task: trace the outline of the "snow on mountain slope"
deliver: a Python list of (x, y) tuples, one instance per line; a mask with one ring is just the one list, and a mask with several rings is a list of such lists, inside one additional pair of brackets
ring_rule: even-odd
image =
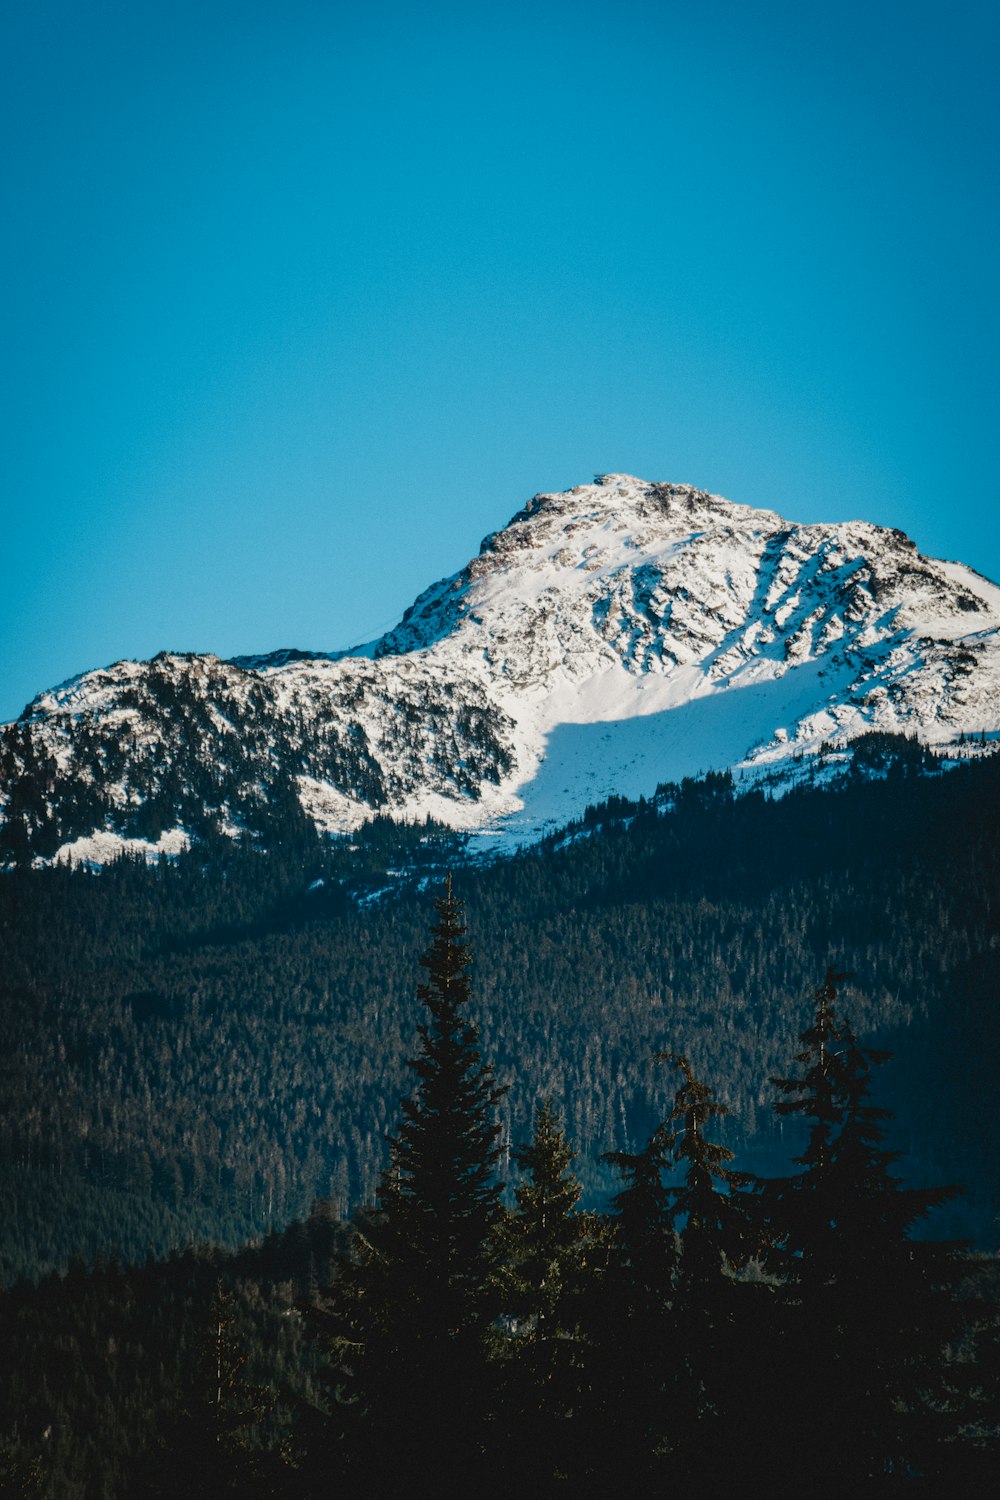
[(73, 841), (100, 837), (141, 840), (257, 831), (275, 809), (300, 811), (330, 833), (348, 831), (378, 812), (497, 834), (504, 845), (536, 836), (611, 794), (647, 795), (662, 781), (723, 767), (751, 776), (789, 771), (826, 744), (840, 745), (869, 729), (909, 732), (933, 747), (1000, 729), (1000, 589), (962, 565), (923, 558), (904, 534), (860, 522), (805, 526), (692, 488), (610, 474), (565, 493), (537, 496), (459, 573), (428, 588), (384, 638), (341, 654), (278, 653), (223, 662), (209, 656), (165, 656), (91, 672), (37, 698), (4, 734), (0, 781), (11, 849), (43, 858), (73, 858)]

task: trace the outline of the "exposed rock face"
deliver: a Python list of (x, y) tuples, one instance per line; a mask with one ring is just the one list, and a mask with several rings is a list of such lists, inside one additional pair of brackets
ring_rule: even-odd
[(691, 488), (610, 475), (562, 494), (536, 496), (459, 574), (432, 585), (380, 641), (337, 655), (288, 651), (224, 662), (213, 657), (164, 655), (88, 673), (35, 699), (4, 735), (0, 775), (8, 854), (103, 858), (131, 839), (135, 848), (176, 847), (189, 837), (258, 832), (279, 811), (304, 814), (329, 831), (347, 831), (377, 812), (530, 836), (614, 792), (652, 791), (658, 781), (710, 769), (781, 770), (870, 729), (910, 733), (933, 747), (1000, 730), (1000, 589), (964, 566), (923, 558), (905, 534), (860, 522), (806, 526)]

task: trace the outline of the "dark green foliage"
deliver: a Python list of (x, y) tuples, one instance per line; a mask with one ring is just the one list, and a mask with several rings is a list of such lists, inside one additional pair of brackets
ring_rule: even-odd
[(681, 1184), (673, 1190), (672, 1214), (682, 1231), (678, 1286), (685, 1296), (699, 1296), (702, 1288), (712, 1286), (727, 1269), (740, 1269), (756, 1246), (750, 1211), (743, 1192), (754, 1182), (751, 1176), (729, 1167), (735, 1152), (706, 1136), (706, 1127), (730, 1113), (725, 1105), (716, 1100), (709, 1085), (696, 1078), (688, 1060), (679, 1054), (665, 1053), (660, 1055), (683, 1073), (684, 1081), (677, 1091), (668, 1124), (673, 1127), (672, 1162), (683, 1173)]
[(962, 1341), (956, 1347), (956, 1355), (944, 1372), (956, 1398), (963, 1403), (965, 1420), (953, 1465), (957, 1491), (970, 1495), (990, 1492), (1000, 1461), (1000, 1256), (969, 1256), (965, 1263), (966, 1280), (960, 1284), (960, 1306), (965, 1315)]
[[(672, 1437), (671, 1369), (677, 1354), (672, 1303), (672, 1282), (678, 1259), (670, 1192), (664, 1182), (674, 1138), (661, 1123), (640, 1151), (608, 1153), (607, 1159), (625, 1182), (612, 1199), (610, 1219), (611, 1244), (607, 1271), (590, 1332), (594, 1348), (594, 1384), (588, 1425), (594, 1446), (588, 1460), (604, 1484), (613, 1483), (617, 1472), (627, 1492), (644, 1493), (661, 1482), (663, 1462)], [(619, 1448), (610, 1451), (605, 1438), (596, 1435), (615, 1429)]]
[[(960, 1422), (945, 1373), (945, 1350), (961, 1333), (952, 1291), (963, 1272), (954, 1245), (913, 1239), (914, 1226), (957, 1192), (956, 1188), (908, 1189), (890, 1169), (900, 1154), (884, 1146), (888, 1112), (870, 1102), (871, 1071), (889, 1060), (886, 1051), (860, 1046), (849, 1022), (836, 1013), (837, 990), (844, 977), (830, 969), (814, 997), (814, 1021), (802, 1032), (798, 1074), (773, 1080), (781, 1093), (775, 1108), (780, 1115), (801, 1114), (808, 1123), (808, 1142), (796, 1160), (802, 1172), (764, 1184), (765, 1219), (784, 1286), (782, 1311), (787, 1345), (782, 1365), (780, 1443), (837, 1476), (857, 1494), (879, 1493), (890, 1475), (900, 1482), (911, 1470), (940, 1479), (946, 1472)], [(835, 1411), (852, 1438), (845, 1446), (840, 1428), (826, 1422), (806, 1437), (805, 1426), (810, 1410)], [(787, 1381), (792, 1370), (808, 1371), (808, 1380)]]
[[(275, 1478), (274, 1494), (288, 1494), (289, 1459), (295, 1458), (291, 1412), (317, 1398), (314, 1364), (293, 1300), (306, 1294), (313, 1270), (326, 1277), (344, 1231), (326, 1211), (318, 1211), (311, 1219), (234, 1256), (204, 1249), (129, 1268), (111, 1262), (88, 1272), (76, 1261), (64, 1277), (50, 1275), (33, 1288), (23, 1284), (0, 1294), (0, 1444), (9, 1472), (35, 1484), (41, 1500), (140, 1500), (156, 1494), (208, 1494), (208, 1475), (227, 1483), (238, 1473), (246, 1497), (273, 1492), (249, 1484)], [(212, 1321), (220, 1280), (228, 1324), (222, 1331), (223, 1364), (228, 1380), (217, 1404), (218, 1320)], [(222, 1463), (222, 1448), (233, 1462)]]
[[(669, 1040), (730, 1110), (718, 1135), (749, 1171), (777, 1171), (801, 1146), (797, 1115), (773, 1121), (765, 1079), (783, 1069), (787, 1038), (802, 1029), (803, 999), (833, 956), (859, 976), (850, 1002), (858, 1033), (899, 1055), (881, 1090), (896, 1119), (887, 1144), (907, 1150), (915, 1180), (965, 1182), (968, 1198), (937, 1210), (936, 1224), (992, 1245), (1000, 1182), (991, 1099), (1000, 1033), (997, 891), (1000, 887), (1000, 759), (936, 778), (862, 783), (836, 793), (805, 789), (773, 802), (758, 794), (735, 798), (724, 778), (674, 789), (663, 805), (623, 806), (596, 826), (490, 867), (462, 872), (476, 947), (482, 1045), (511, 1089), (502, 1107), (504, 1131), (523, 1139), (537, 1098), (559, 1098), (587, 1204), (602, 1205), (615, 1184), (604, 1150), (634, 1151), (672, 1108), (673, 1082), (665, 1072), (648, 1082), (634, 1063)], [(60, 869), (0, 873), (0, 1280), (9, 1281), (117, 1250), (129, 1260), (205, 1239), (232, 1245), (304, 1214), (315, 1197), (336, 1198), (341, 1213), (374, 1196), (400, 1102), (416, 1016), (415, 961), (426, 926), (426, 898), (347, 843), (297, 845), (291, 835), (266, 856), (224, 840), (155, 869), (124, 861), (99, 876)], [(437, 878), (438, 832), (421, 828), (399, 838), (422, 863), (417, 876)], [(360, 905), (354, 901), (389, 885), (396, 894)]]
[(611, 1199), (613, 1238), (611, 1260), (613, 1281), (620, 1283), (625, 1304), (640, 1322), (655, 1317), (674, 1272), (677, 1250), (673, 1227), (672, 1194), (664, 1184), (664, 1174), (669, 1168), (674, 1139), (664, 1123), (656, 1128), (643, 1148), (636, 1152), (609, 1152), (604, 1157), (616, 1170), (626, 1184)]
[(686, 1057), (664, 1052), (659, 1059), (671, 1063), (682, 1075), (668, 1123), (672, 1131), (672, 1169), (681, 1178), (671, 1191), (673, 1218), (679, 1234), (679, 1255), (672, 1288), (672, 1331), (674, 1346), (670, 1373), (671, 1475), (688, 1495), (713, 1496), (725, 1492), (741, 1465), (734, 1459), (744, 1429), (748, 1390), (756, 1379), (761, 1350), (758, 1334), (760, 1288), (736, 1278), (759, 1244), (748, 1192), (755, 1180), (730, 1166), (735, 1153), (711, 1137), (712, 1125), (728, 1114), (708, 1084), (696, 1077)]
[(496, 1180), (499, 1129), (496, 1108), (505, 1091), (494, 1083), (492, 1070), (481, 1063), (476, 1028), (465, 1015), (471, 992), (468, 970), (471, 960), (461, 919), (461, 904), (453, 896), (450, 876), (444, 898), (436, 902), (439, 918), (430, 950), (421, 960), (429, 979), (416, 990), (429, 1018), (418, 1026), (420, 1053), (408, 1063), (419, 1079), (415, 1096), (402, 1101), (403, 1120), (390, 1145), (390, 1162), (383, 1179), (382, 1208), (398, 1224), (397, 1235), (412, 1259), (413, 1285), (426, 1288), (425, 1305), (435, 1324), (452, 1334), (482, 1317), (478, 1298), (498, 1255), (495, 1230), (500, 1218), (500, 1188)]
[[(532, 1141), (514, 1151), (516, 1209), (504, 1217), (498, 1203), (496, 1106), (502, 1101), (468, 1019), (468, 959), (457, 905), (448, 889), (428, 957), (415, 1096), (403, 1108), (378, 1202), (344, 1230), (327, 1208), (236, 1257), (208, 1251), (138, 1268), (84, 1267), (0, 1294), (0, 1483), (8, 1493), (52, 1500), (147, 1500), (232, 1494), (251, 1500), (413, 1494), (676, 1494), (712, 1500), (738, 1483), (746, 1494), (781, 1493), (788, 1475), (811, 1497), (985, 1495), (999, 1455), (996, 1261), (962, 1258), (950, 1244), (911, 1239), (913, 1222), (948, 1191), (905, 1189), (882, 1142), (886, 1115), (869, 1100), (871, 1068), (883, 1055), (862, 1046), (835, 1010), (835, 975), (820, 987), (794, 1075), (782, 1081), (783, 1112), (809, 1121), (797, 1174), (763, 1183), (758, 1194), (773, 1262), (770, 1276), (747, 1260), (746, 1180), (709, 1128), (724, 1111), (684, 1057), (664, 1053), (682, 1072), (669, 1115), (640, 1150), (609, 1154), (623, 1183), (605, 1222), (582, 1212), (570, 1145), (550, 1104), (537, 1111)], [(320, 1330), (325, 1362), (302, 1336), (303, 1321)]]
[(609, 1232), (600, 1215), (580, 1211), (581, 1187), (573, 1172), (573, 1153), (551, 1099), (536, 1109), (532, 1140), (515, 1148), (514, 1161), (523, 1175), (515, 1191), (516, 1208), (506, 1223), (507, 1270), (504, 1282), (504, 1301), (511, 1327), (504, 1367), (502, 1425), (505, 1432), (510, 1478), (534, 1493), (544, 1493), (557, 1482), (574, 1478), (580, 1469), (579, 1417), (587, 1404), (596, 1356), (592, 1326), (608, 1252)]
[(563, 1338), (574, 1322), (573, 1306), (590, 1268), (602, 1255), (602, 1235), (598, 1216), (580, 1211), (581, 1187), (573, 1171), (574, 1155), (552, 1101), (548, 1098), (536, 1109), (532, 1139), (514, 1148), (513, 1159), (523, 1176), (514, 1193), (516, 1208), (509, 1218), (506, 1231), (512, 1273), (507, 1292), (511, 1314), (527, 1325), (521, 1336), (540, 1347), (551, 1339)]
[(444, 1494), (481, 1487), (491, 1384), (486, 1357), (499, 1304), (498, 1274), (501, 1252), (496, 1108), (503, 1093), (479, 1058), (477, 1030), (465, 1014), (470, 998), (469, 959), (460, 912), (449, 877), (429, 950), (421, 961), (428, 978), (417, 990), (428, 1017), (417, 1027), (421, 1050), (409, 1063), (418, 1080), (414, 1097), (402, 1101), (402, 1122), (392, 1140), (376, 1209), (355, 1225), (349, 1256), (332, 1291), (330, 1349), (336, 1366), (334, 1427), (352, 1446), (354, 1484), (362, 1473), (372, 1493), (392, 1493), (412, 1482), (413, 1473), (434, 1473)]
[(293, 1472), (288, 1455), (275, 1440), (275, 1393), (266, 1385), (248, 1380), (250, 1328), (243, 1329), (244, 1311), (236, 1294), (226, 1289), (219, 1278), (200, 1342), (195, 1346), (191, 1368), (186, 1371), (175, 1408), (155, 1446), (133, 1464), (128, 1483), (135, 1493), (153, 1500), (207, 1500), (226, 1494), (257, 1500), (276, 1493), (287, 1493)]
[(888, 774), (895, 777), (921, 775), (934, 770), (935, 756), (916, 736), (880, 731), (871, 731), (852, 740), (850, 748), (852, 773), (859, 776)]

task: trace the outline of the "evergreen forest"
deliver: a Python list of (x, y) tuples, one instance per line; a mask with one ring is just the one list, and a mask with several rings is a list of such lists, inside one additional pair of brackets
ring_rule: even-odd
[(127, 1267), (113, 1256), (16, 1285), (0, 1295), (0, 1494), (50, 1497), (174, 1497), (464, 1496), (577, 1494), (694, 1495), (786, 1493), (792, 1481), (811, 1496), (989, 1495), (1000, 1458), (1000, 1267), (995, 1257), (929, 1230), (937, 1213), (960, 1193), (954, 1185), (910, 1186), (889, 1136), (891, 1113), (880, 1100), (890, 1053), (861, 1041), (843, 1002), (846, 976), (831, 965), (806, 999), (800, 1035), (786, 1040), (783, 1067), (764, 1082), (776, 1120), (798, 1122), (798, 1148), (777, 1173), (748, 1172), (722, 1138), (729, 1111), (710, 1079), (683, 1053), (661, 1048), (649, 1056), (668, 1103), (642, 1139), (601, 1155), (615, 1187), (602, 1210), (587, 1206), (563, 1112), (551, 1093), (536, 1101), (525, 1131), (508, 1143), (503, 1105), (510, 1091), (483, 1050), (463, 906), (446, 876), (416, 991), (415, 1048), (405, 1062), (408, 1079), (374, 1194), (344, 1220), (323, 1200), (303, 1219), (236, 1251), (193, 1248)]
[(232, 1249), (306, 1217), (313, 1201), (328, 1200), (341, 1218), (374, 1196), (401, 1101), (419, 1008), (416, 987), (432, 892), (451, 868), (468, 913), (481, 1037), (505, 1093), (498, 1105), (505, 1164), (543, 1097), (559, 1101), (588, 1207), (605, 1207), (616, 1181), (603, 1153), (634, 1149), (668, 1108), (671, 1084), (651, 1058), (665, 1048), (684, 1054), (728, 1109), (723, 1137), (752, 1171), (768, 1172), (797, 1148), (797, 1121), (773, 1115), (768, 1079), (781, 1068), (817, 977), (832, 964), (849, 975), (845, 992), (858, 1035), (898, 1057), (882, 1084), (893, 1136), (919, 1180), (963, 1183), (964, 1195), (939, 1211), (940, 1229), (993, 1249), (1000, 1210), (1000, 1154), (992, 1149), (994, 1062), (1000, 1043), (998, 916), (1000, 760), (986, 760), (940, 775), (924, 775), (901, 755), (878, 781), (858, 776), (840, 789), (735, 796), (727, 776), (668, 788), (654, 801), (593, 808), (583, 823), (512, 858), (471, 863), (447, 831), (375, 823), (352, 842), (321, 843), (301, 820), (277, 823), (266, 854), (224, 840), (154, 867), (123, 860), (99, 873), (58, 868), (0, 872), (0, 1091), (0, 1284), (115, 1255), (125, 1264), (204, 1242)]
[(162, 1495), (493, 1494), (520, 1482), (532, 1492), (705, 1494), (781, 1490), (778, 1462), (807, 1466), (809, 1494), (988, 1494), (997, 1459), (1000, 1170), (992, 1105), (998, 1035), (999, 758), (939, 774), (909, 742), (871, 736), (846, 783), (737, 795), (728, 775), (664, 787), (645, 803), (614, 799), (538, 846), (488, 862), (443, 828), (376, 821), (348, 841), (322, 841), (292, 809), (276, 809), (265, 843), (205, 839), (187, 855), (152, 866), (124, 859), (101, 872), (17, 865), (0, 873), (2, 1115), (0, 1119), (0, 1494), (95, 1500)]

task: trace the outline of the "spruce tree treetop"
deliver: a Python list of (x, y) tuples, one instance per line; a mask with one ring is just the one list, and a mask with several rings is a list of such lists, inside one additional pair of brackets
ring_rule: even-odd
[(749, 1320), (756, 1307), (746, 1299), (746, 1287), (735, 1280), (731, 1272), (746, 1263), (754, 1244), (746, 1190), (755, 1179), (730, 1167), (734, 1152), (710, 1138), (712, 1123), (728, 1114), (727, 1107), (715, 1098), (711, 1087), (697, 1077), (687, 1057), (671, 1052), (658, 1054), (683, 1074), (667, 1124), (672, 1133), (672, 1165), (682, 1178), (670, 1191), (680, 1247), (671, 1303), (673, 1352), (668, 1388), (673, 1446), (673, 1481), (679, 1492), (714, 1496), (728, 1493), (732, 1486), (731, 1448), (743, 1422), (748, 1382), (760, 1356), (757, 1348), (749, 1360), (746, 1351), (757, 1343)]
[(608, 1152), (601, 1158), (616, 1168), (626, 1184), (611, 1198), (614, 1255), (611, 1264), (625, 1274), (625, 1282), (630, 1286), (634, 1311), (642, 1316), (652, 1308), (660, 1310), (669, 1294), (671, 1278), (676, 1265), (676, 1249), (671, 1191), (664, 1183), (664, 1173), (668, 1168), (675, 1139), (666, 1123), (660, 1123), (639, 1152)]
[[(927, 1480), (947, 1461), (963, 1418), (943, 1350), (959, 1337), (963, 1319), (953, 1294), (965, 1268), (953, 1243), (913, 1238), (914, 1227), (935, 1207), (954, 1196), (955, 1188), (908, 1188), (892, 1170), (899, 1154), (885, 1145), (889, 1113), (870, 1101), (871, 1075), (891, 1054), (860, 1045), (848, 1020), (835, 1012), (838, 986), (845, 977), (830, 969), (814, 996), (814, 1019), (801, 1034), (800, 1073), (774, 1081), (781, 1095), (775, 1107), (779, 1115), (798, 1115), (809, 1123), (805, 1150), (795, 1159), (803, 1171), (763, 1184), (762, 1201), (772, 1244), (782, 1252), (789, 1340), (799, 1351), (789, 1362), (797, 1370), (802, 1392), (786, 1391), (783, 1404), (790, 1413), (807, 1394), (814, 1408), (840, 1413), (841, 1426), (826, 1429), (826, 1463), (858, 1494), (888, 1474), (923, 1473)], [(814, 1426), (802, 1443), (814, 1462), (819, 1455), (819, 1438)], [(843, 1430), (852, 1434), (849, 1446), (839, 1442)]]
[(496, 1105), (504, 1092), (480, 1057), (477, 1030), (464, 1014), (471, 994), (462, 910), (449, 878), (437, 906), (438, 921), (422, 963), (428, 976), (417, 990), (427, 1014), (418, 1031), (420, 1047), (409, 1064), (418, 1078), (414, 1096), (404, 1102), (375, 1209), (355, 1219), (348, 1258), (333, 1286), (331, 1328), (325, 1340), (335, 1357), (332, 1450), (349, 1454), (367, 1494), (407, 1493), (433, 1473), (440, 1494), (480, 1493), (482, 1456), (491, 1397), (488, 1358), (500, 1296), (497, 1283), (503, 1210), (495, 1177), (499, 1154)]
[(583, 1190), (573, 1171), (574, 1153), (561, 1127), (559, 1116), (550, 1098), (536, 1109), (532, 1141), (514, 1148), (514, 1159), (526, 1176), (514, 1192), (518, 1211), (510, 1216), (509, 1231), (513, 1264), (512, 1293), (515, 1311), (534, 1320), (535, 1335), (544, 1336), (551, 1327), (564, 1334), (561, 1317), (585, 1280), (588, 1254), (596, 1251), (600, 1231), (599, 1216), (577, 1210)]
[[(843, 1117), (845, 1061), (842, 1052), (844, 1023), (839, 1020), (834, 1009), (839, 987), (848, 977), (831, 966), (813, 996), (814, 1014), (812, 1022), (799, 1034), (804, 1049), (795, 1055), (795, 1061), (804, 1067), (802, 1075), (770, 1079), (782, 1096), (774, 1107), (779, 1116), (799, 1114), (810, 1122), (807, 1148), (795, 1160), (809, 1171), (822, 1170), (828, 1165), (832, 1138)], [(869, 1050), (865, 1056), (867, 1064), (882, 1064), (889, 1054)]]
[(515, 1191), (517, 1207), (508, 1220), (509, 1266), (507, 1276), (507, 1306), (516, 1320), (508, 1346), (504, 1406), (510, 1438), (506, 1446), (516, 1458), (515, 1471), (529, 1494), (546, 1494), (579, 1476), (583, 1453), (574, 1426), (589, 1387), (592, 1346), (586, 1330), (587, 1319), (596, 1315), (601, 1264), (606, 1255), (600, 1216), (578, 1210), (582, 1190), (573, 1172), (573, 1154), (552, 1101), (547, 1099), (536, 1109), (532, 1141), (515, 1148), (514, 1157), (525, 1176)]
[(450, 874), (442, 898), (437, 899), (438, 925), (433, 929), (431, 947), (420, 960), (428, 975), (416, 992), (428, 1011), (428, 1020), (419, 1026), (420, 1052), (408, 1062), (419, 1080), (414, 1097), (403, 1101), (401, 1125), (390, 1143), (390, 1164), (383, 1182), (382, 1206), (401, 1221), (417, 1274), (448, 1323), (455, 1328), (466, 1319), (476, 1288), (482, 1286), (495, 1259), (494, 1231), (502, 1215), (496, 1174), (499, 1158), (496, 1106), (506, 1090), (497, 1085), (491, 1068), (481, 1062), (476, 1028), (463, 1014), (472, 994), (461, 902), (454, 896)]
[(740, 1190), (748, 1188), (755, 1179), (728, 1166), (735, 1154), (723, 1144), (711, 1141), (705, 1133), (710, 1121), (729, 1114), (727, 1107), (716, 1099), (710, 1086), (697, 1079), (687, 1058), (673, 1053), (662, 1053), (659, 1060), (671, 1062), (683, 1075), (684, 1081), (678, 1089), (668, 1124), (673, 1127), (673, 1161), (683, 1172), (683, 1184), (673, 1189), (673, 1211), (678, 1223), (683, 1225), (681, 1274), (685, 1280), (710, 1281), (722, 1272), (726, 1264), (737, 1266), (750, 1250), (749, 1216)]
[(795, 1056), (803, 1071), (798, 1075), (772, 1079), (781, 1096), (774, 1106), (778, 1116), (798, 1115), (808, 1122), (807, 1146), (795, 1160), (804, 1170), (800, 1174), (769, 1184), (766, 1196), (782, 1201), (784, 1212), (778, 1216), (788, 1248), (816, 1267), (822, 1280), (836, 1273), (839, 1264), (866, 1265), (866, 1275), (884, 1246), (897, 1247), (930, 1210), (956, 1196), (956, 1188), (909, 1189), (890, 1169), (901, 1154), (884, 1146), (889, 1112), (870, 1101), (872, 1071), (889, 1061), (890, 1052), (860, 1045), (848, 1019), (838, 1016), (834, 1008), (839, 987), (847, 977), (830, 968), (814, 996), (814, 1020), (801, 1034), (803, 1049)]
[(677, 1266), (677, 1248), (670, 1188), (664, 1182), (674, 1140), (667, 1123), (660, 1123), (640, 1150), (605, 1154), (624, 1182), (612, 1200), (609, 1224), (611, 1239), (607, 1273), (602, 1285), (603, 1325), (593, 1328), (595, 1348), (599, 1357), (595, 1369), (595, 1420), (617, 1433), (613, 1454), (593, 1454), (604, 1486), (615, 1485), (615, 1492), (643, 1494), (662, 1493), (663, 1478), (660, 1467), (674, 1440), (669, 1389), (673, 1379), (674, 1341), (672, 1302), (673, 1279)]

